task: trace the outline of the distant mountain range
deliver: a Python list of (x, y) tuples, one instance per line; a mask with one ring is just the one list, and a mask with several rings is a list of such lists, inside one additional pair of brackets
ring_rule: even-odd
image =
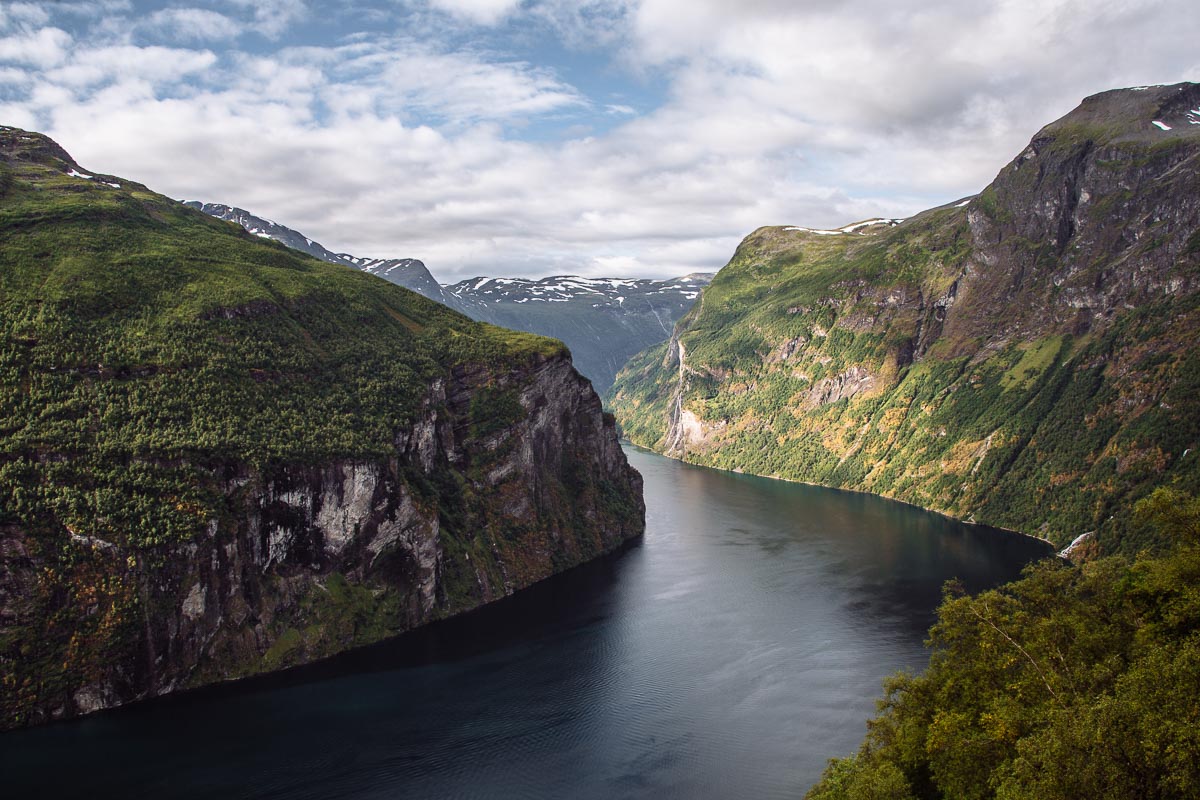
[(669, 338), (674, 323), (687, 312), (713, 276), (709, 273), (695, 273), (674, 279), (662, 280), (560, 276), (538, 279), (476, 277), (446, 286), (440, 285), (421, 260), (413, 259), (374, 259), (333, 252), (302, 233), (242, 209), (221, 204), (189, 201), (185, 205), (237, 224), (256, 236), (274, 240), (320, 259), (364, 271), (421, 294), (477, 320), (561, 339), (571, 350), (575, 366), (603, 394), (612, 384), (617, 372), (633, 354)]
[(476, 319), (509, 328), (533, 332), (562, 340), (572, 351), (576, 368), (591, 380), (601, 394), (611, 386), (617, 372), (631, 356), (645, 348), (667, 340), (676, 321), (691, 308), (702, 288), (711, 281), (711, 274), (694, 274), (665, 281), (561, 276), (536, 280), (501, 278), (475, 278), (446, 287), (453, 300), (449, 305)]

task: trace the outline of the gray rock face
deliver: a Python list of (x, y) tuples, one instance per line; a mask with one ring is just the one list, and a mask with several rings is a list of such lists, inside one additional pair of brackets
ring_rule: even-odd
[[(1159, 484), (1194, 494), (1200, 477), (1188, 455), (1196, 450), (1200, 261), (1200, 83), (1106, 91), (1040, 131), (980, 194), (926, 211), (891, 226), (854, 224), (831, 232), (769, 225), (749, 234), (694, 309), (681, 319), (670, 344), (633, 357), (609, 398), (631, 440), (696, 463), (885, 494), (962, 518), (1041, 534), (1063, 546), (1086, 528), (1097, 532), (1088, 552), (1134, 551), (1146, 545), (1131, 512)], [(722, 306), (705, 311), (706, 299), (719, 296)]]
[(808, 394), (807, 403), (810, 408), (814, 408), (854, 397), (858, 395), (870, 392), (875, 386), (876, 380), (864, 367), (856, 365), (833, 377), (819, 381)]
[[(1186, 296), (1197, 289), (1195, 274), (1179, 267), (1197, 247), (1191, 236), (1200, 213), (1195, 187), (1200, 181), (1195, 148), (1200, 128), (1200, 84), (1184, 84), (1107, 92), (1087, 98), (1078, 109), (1040, 131), (1025, 150), (999, 174), (987, 191), (967, 206), (967, 220), (975, 247), (974, 260), (954, 289), (960, 294), (953, 313), (945, 315), (947, 334), (964, 339), (978, 335), (1026, 338), (1048, 329), (1079, 335), (1107, 326), (1122, 311), (1169, 295)], [(978, 312), (1002, 304), (1008, 311), (1003, 329), (997, 332), (995, 315)]]
[[(237, 462), (216, 466), (229, 513), (203, 536), (151, 563), (132, 563), (120, 547), (97, 542), (82, 550), (99, 568), (120, 571), (145, 599), (132, 612), (142, 632), (136, 649), (79, 678), (29, 722), (69, 717), (171, 692), (304, 663), (373, 642), (492, 601), (613, 549), (644, 532), (642, 482), (621, 451), (612, 417), (602, 412), (598, 397), (565, 356), (541, 358), (527, 368), (503, 373), (484, 365), (461, 367), (429, 386), (419, 417), (396, 434), (393, 453), (386, 459), (279, 465), (261, 471)], [(0, 633), (15, 620), (40, 566), (27, 556), (25, 532), (10, 525), (0, 529)]]

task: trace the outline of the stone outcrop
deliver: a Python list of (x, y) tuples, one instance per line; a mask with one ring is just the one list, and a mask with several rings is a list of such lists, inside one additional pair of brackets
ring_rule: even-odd
[(807, 395), (807, 405), (813, 408), (847, 399), (869, 392), (874, 388), (875, 380), (868, 370), (861, 366), (854, 366), (833, 377), (821, 380)]
[[(64, 718), (179, 690), (311, 661), (477, 607), (616, 548), (644, 531), (640, 476), (626, 464), (611, 417), (603, 413), (597, 396), (564, 355), (539, 361), (526, 370), (499, 373), (484, 365), (459, 367), (429, 387), (420, 418), (397, 434), (391, 459), (284, 465), (261, 471), (235, 462), (215, 467), (212, 478), (224, 494), (228, 513), (196, 540), (151, 560), (115, 544), (60, 532), (80, 568), (101, 573), (127, 613), (122, 623), (134, 632), (130, 648), (70, 670), (77, 678), (29, 705), (18, 687), (5, 687), (5, 706), (22, 705), (22, 721), (29, 723)], [(0, 529), (0, 634), (11, 633), (45, 610), (34, 608), (42, 565), (32, 555), (27, 531), (11, 524)], [(518, 403), (495, 420), (478, 399), (506, 394)], [(98, 600), (94, 614), (111, 605)]]

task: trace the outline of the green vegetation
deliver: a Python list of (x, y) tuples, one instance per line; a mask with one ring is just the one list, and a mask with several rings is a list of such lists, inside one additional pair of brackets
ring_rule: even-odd
[[(393, 431), (411, 420), (431, 380), (459, 362), (516, 366), (561, 352), (561, 344), (473, 322), (437, 304), (369, 276), (309, 258), (130, 184), (119, 189), (65, 175), (65, 165), (22, 160), (0, 165), (5, 180), (0, 216), (0, 523), (50, 514), (76, 533), (115, 543), (151, 547), (187, 540), (220, 515), (222, 499), (202, 478), (213, 463), (237, 460), (261, 469), (271, 464), (391, 455)], [(496, 418), (512, 416), (507, 404)]]
[[(1200, 505), (1200, 347), (1197, 179), (1176, 168), (1196, 156), (1198, 132), (1183, 131), (1166, 140), (1142, 132), (1153, 97), (1127, 92), (1107, 95), (1044, 131), (968, 208), (937, 209), (870, 236), (820, 236), (765, 227), (748, 237), (675, 332), (677, 342), (642, 353), (619, 375), (609, 401), (630, 439), (701, 464), (876, 492), (965, 518), (1035, 533), (1062, 545), (1092, 530), (1081, 566), (1053, 560), (1031, 567), (1018, 582), (970, 598), (950, 585), (930, 637), (933, 655), (927, 673), (892, 677), (858, 754), (831, 761), (811, 800), (1182, 798), (1200, 796)], [(692, 415), (679, 425), (677, 407)]]
[(1200, 380), (1198, 362), (1200, 252), (1193, 245), (1200, 219), (1197, 178), (1176, 169), (1200, 148), (1200, 130), (1161, 139), (1141, 132), (1143, 117), (1122, 118), (1127, 103), (1140, 115), (1154, 99), (1121, 93), (1048, 128), (968, 206), (933, 209), (894, 226), (830, 236), (769, 226), (749, 235), (674, 331), (684, 356), (681, 366), (674, 343), (648, 349), (627, 362), (607, 399), (629, 439), (694, 463), (881, 494), (978, 522), (1026, 531), (1064, 546), (1082, 532), (1095, 531), (1099, 550), (1130, 553), (1158, 545), (1152, 532), (1128, 524), (1132, 506), (1159, 485), (1200, 493)]
[(499, 431), (509, 428), (523, 417), (525, 412), (520, 403), (519, 394), (515, 389), (496, 390), (490, 387), (485, 387), (472, 395), (470, 406), (470, 414), (472, 421), (472, 435), (478, 438), (485, 438)]
[[(434, 384), (466, 375), (480, 384), (463, 410), (437, 409), (444, 421), (462, 413), (464, 435), (490, 436), (523, 419), (519, 389), (544, 361), (566, 355), (560, 342), (479, 323), (378, 278), (300, 254), (115, 177), (72, 177), (73, 162), (57, 145), (38, 135), (0, 128), (0, 553), (0, 728), (42, 720), (108, 699), (77, 695), (81, 688), (126, 700), (163, 690), (154, 671), (169, 671), (173, 685), (198, 685), (298, 663), (388, 636), (428, 618), (460, 611), (539, 579), (583, 552), (601, 551), (600, 533), (639, 531), (637, 507), (612, 505), (604, 475), (587, 474), (562, 506), (528, 510), (538, 522), (518, 530), (510, 518), (517, 489), (485, 472), (506, 444), (471, 460), (467, 476), (442, 464), (430, 471), (398, 459), (397, 438), (421, 414)], [(441, 574), (433, 611), (413, 607), (414, 563), (399, 547), (348, 558), (352, 580), (313, 553), (275, 573), (263, 567), (209, 581), (213, 587), (255, 583), (226, 599), (240, 614), (194, 653), (176, 636), (181, 604), (210, 568), (193, 561), (198, 549), (215, 573), (236, 550), (269, 546), (244, 542), (246, 520), (272, 514), (282, 537), (305, 531), (304, 512), (261, 496), (266, 484), (305, 485), (340, 464), (365, 461), (379, 466), (381, 483), (436, 519)], [(585, 543), (566, 555), (546, 546), (547, 531), (587, 527)], [(547, 474), (543, 495), (548, 504), (565, 491)], [(197, 599), (192, 615), (213, 607)]]
[(1054, 364), (1062, 348), (1063, 336), (1052, 336), (1019, 348), (1023, 353), (1019, 360), (1001, 376), (1000, 384), (1005, 389), (1021, 391), (1028, 391), (1035, 385), (1039, 377)]
[(1200, 131), (1184, 125), (1162, 137), (1146, 124), (1159, 110), (1197, 102), (1200, 87), (1184, 86), (1100, 94), (1046, 129), (967, 206), (931, 210), (891, 228), (824, 236), (769, 227), (751, 233), (676, 329), (674, 341), (630, 360), (608, 398), (623, 431), (635, 442), (700, 464), (880, 493), (967, 519), (1039, 534), (1062, 546), (1084, 532), (1096, 533), (1078, 552), (1082, 566), (1052, 560), (1029, 568), (1022, 580), (972, 598), (949, 586), (930, 640), (933, 661), (925, 675), (893, 677), (858, 755), (833, 761), (809, 797), (814, 800), (1172, 798), (1200, 797), (1200, 503), (1200, 293), (1200, 177), (1180, 168), (1200, 154)]
[(1200, 796), (1200, 501), (1161, 488), (1139, 504), (1133, 523), (1155, 528), (1159, 540), (1171, 543), (1164, 555), (1114, 556), (1074, 566), (1051, 560), (1028, 568), (1022, 580), (972, 598), (950, 585), (929, 641), (934, 653), (928, 671), (919, 677), (901, 674), (889, 680), (864, 744), (856, 755), (832, 761), (820, 782), (806, 796), (812, 800), (902, 799), (915, 798), (1070, 800), (1077, 798), (1186, 798)]

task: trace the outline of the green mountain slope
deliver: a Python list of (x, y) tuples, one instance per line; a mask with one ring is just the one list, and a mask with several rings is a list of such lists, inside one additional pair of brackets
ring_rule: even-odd
[(629, 362), (608, 396), (620, 423), (632, 441), (696, 463), (879, 493), (964, 518), (1036, 533), (1062, 545), (1091, 530), (1102, 548), (1135, 548), (1151, 541), (1135, 531), (1115, 541), (1134, 501), (1159, 484), (1193, 493), (1200, 489), (1200, 352), (1195, 345), (1200, 317), (1200, 85), (1184, 85), (1104, 92), (1040, 132), (979, 196), (899, 222), (883, 221), (827, 232), (781, 227), (761, 228), (746, 238), (666, 344), (643, 352)]
[(616, 546), (642, 530), (640, 479), (619, 450), (612, 421), (559, 342), (477, 323), (400, 287), (289, 250), (121, 179), (87, 173), (53, 142), (34, 133), (0, 128), (0, 679), (0, 727), (71, 715), (144, 697), (307, 661), (479, 605)]

